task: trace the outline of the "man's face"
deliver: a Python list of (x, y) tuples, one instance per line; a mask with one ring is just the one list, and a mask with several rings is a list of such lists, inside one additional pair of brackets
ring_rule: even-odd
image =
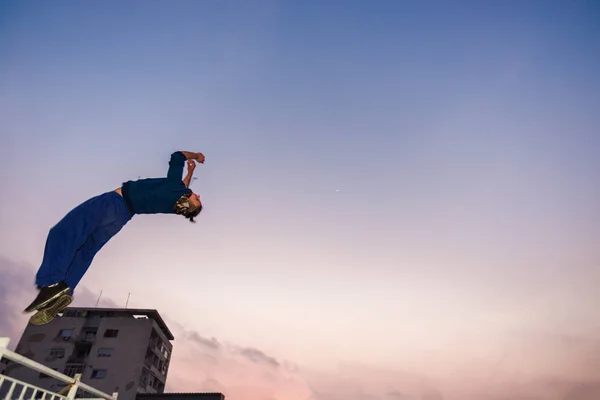
[(201, 206), (200, 196), (198, 194), (194, 193), (192, 193), (188, 200), (193, 205), (195, 209)]

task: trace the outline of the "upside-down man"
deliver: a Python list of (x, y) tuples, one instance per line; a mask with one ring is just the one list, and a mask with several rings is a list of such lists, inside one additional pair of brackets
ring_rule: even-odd
[[(98, 251), (113, 237), (137, 214), (179, 214), (193, 222), (202, 209), (200, 197), (189, 189), (196, 161), (204, 164), (205, 158), (202, 153), (178, 151), (171, 155), (167, 177), (142, 179), (125, 182), (120, 188), (103, 193), (84, 202), (73, 209), (49, 231), (45, 247), (42, 263), (36, 275), (35, 283), (39, 291), (35, 300), (25, 309), (26, 313), (37, 311), (30, 319), (30, 323), (38, 325), (48, 323), (72, 302), (74, 290), (88, 269)], [(184, 165), (187, 159), (188, 174), (182, 179)]]

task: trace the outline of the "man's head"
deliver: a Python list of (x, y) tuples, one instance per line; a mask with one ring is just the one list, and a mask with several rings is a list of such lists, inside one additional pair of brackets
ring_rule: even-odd
[(177, 214), (182, 215), (186, 218), (188, 218), (191, 222), (195, 223), (194, 219), (202, 210), (202, 204), (200, 200), (200, 196), (192, 192), (183, 195), (175, 204), (174, 211)]

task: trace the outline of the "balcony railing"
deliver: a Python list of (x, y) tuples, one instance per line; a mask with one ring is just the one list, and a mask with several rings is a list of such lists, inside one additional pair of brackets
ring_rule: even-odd
[(2, 374), (0, 374), (0, 395), (5, 399), (11, 399), (15, 398), (24, 399), (35, 399), (39, 397), (44, 400), (71, 400), (91, 397), (76, 397), (79, 391), (96, 396), (94, 399), (101, 400), (116, 400), (118, 393), (114, 393), (110, 395), (81, 382), (81, 374), (77, 374), (72, 378), (16, 353), (7, 349), (10, 339), (5, 337), (0, 337), (0, 362), (3, 358), (49, 376), (62, 382), (68, 385), (60, 392), (56, 393)]

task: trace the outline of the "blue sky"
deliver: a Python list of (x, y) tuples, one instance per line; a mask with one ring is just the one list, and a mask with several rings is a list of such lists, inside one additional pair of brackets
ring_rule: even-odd
[[(118, 187), (124, 180), (165, 175), (170, 153), (179, 149), (204, 152), (207, 162), (197, 168), (193, 189), (199, 192), (206, 207), (196, 227), (172, 216), (137, 216), (98, 256), (81, 285), (119, 300), (131, 292), (134, 305), (156, 308), (192, 329), (230, 341), (249, 343), (310, 368), (332, 368), (340, 359), (395, 370), (411, 369), (449, 379), (450, 371), (478, 354), (493, 360), (499, 350), (491, 342), (512, 346), (542, 335), (591, 335), (600, 325), (593, 306), (599, 297), (593, 283), (599, 275), (600, 195), (599, 171), (600, 37), (600, 6), (592, 1), (417, 2), (367, 1), (150, 1), (58, 2), (4, 1), (0, 7), (0, 218), (0, 255), (30, 265), (31, 282), (41, 259), (47, 230), (74, 206), (92, 196)], [(447, 368), (416, 362), (435, 347)], [(167, 271), (171, 273), (170, 296), (157, 296), (152, 283), (162, 282)], [(205, 316), (200, 322), (179, 305), (190, 304)], [(535, 377), (546, 367), (532, 361), (529, 372)], [(461, 389), (448, 383), (445, 399)], [(565, 379), (585, 378), (564, 372)]]

